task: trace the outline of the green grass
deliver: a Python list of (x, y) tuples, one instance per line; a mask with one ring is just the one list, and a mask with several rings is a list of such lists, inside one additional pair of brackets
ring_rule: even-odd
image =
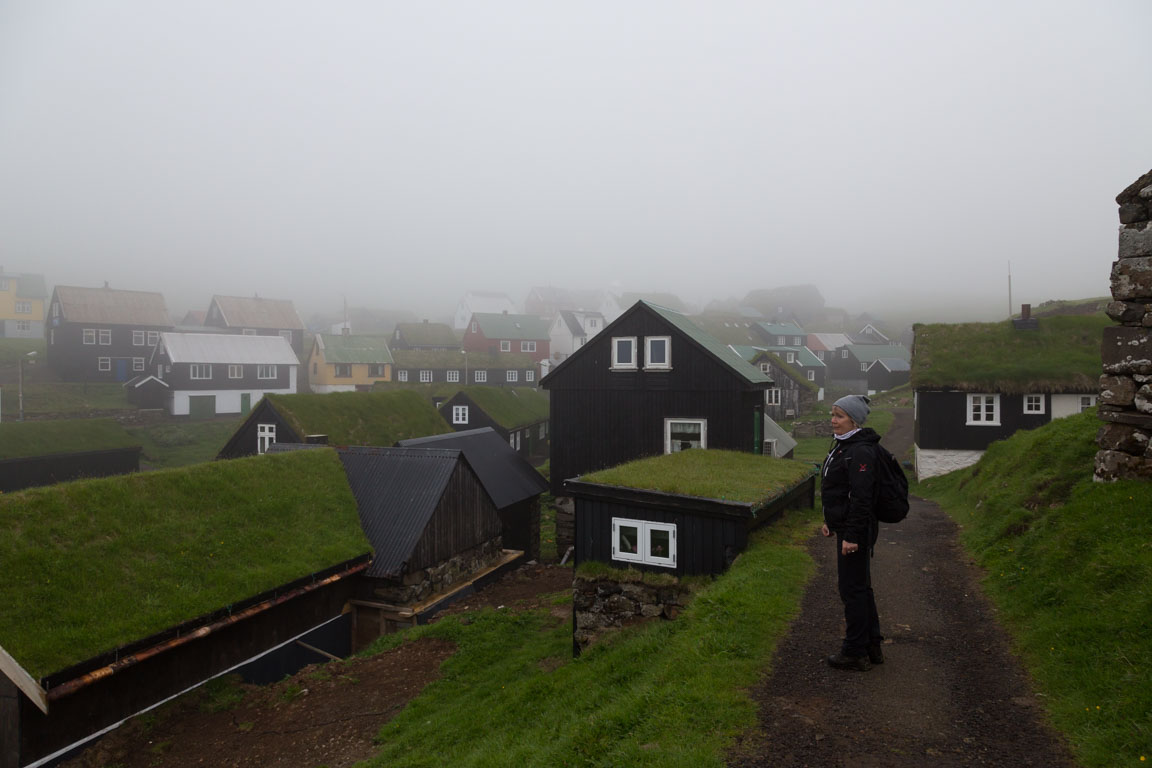
[(168, 421), (129, 427), (125, 429), (143, 449), (141, 459), (142, 467), (154, 469), (179, 467), (213, 460), (221, 448), (236, 431), (242, 422), (241, 416), (234, 419), (190, 420)]
[(121, 448), (140, 445), (140, 441), (113, 419), (73, 419), (17, 422), (7, 422), (0, 424), (0, 458), (4, 459), (105, 449)]
[(546, 392), (527, 387), (514, 388), (483, 386), (462, 387), (462, 392), (466, 395), (490, 417), (504, 428), (512, 429), (548, 420), (549, 416), (549, 399)]
[(915, 348), (912, 362), (911, 383), (914, 388), (949, 387), (965, 390), (975, 389), (1013, 393), (1028, 391), (1047, 392), (1071, 388), (1077, 391), (1097, 391), (1100, 372), (1100, 350), (1103, 330), (1115, 323), (1101, 314), (1084, 316), (1057, 316), (1040, 319), (1038, 330), (1016, 331), (1010, 321), (995, 323), (919, 324), (915, 326)]
[(1135, 765), (1152, 756), (1152, 636), (1148, 631), (1152, 600), (1152, 483), (1129, 481), (1105, 484), (1092, 482), (1095, 433), (1099, 426), (1094, 409), (993, 444), (974, 467), (920, 482), (918, 492), (938, 501), (962, 527), (962, 542), (986, 571), (985, 586), (1040, 689), (1054, 725), (1066, 734), (1080, 761), (1087, 766)]
[(798, 461), (779, 459), (742, 452), (710, 449), (686, 451), (641, 459), (585, 475), (578, 479), (585, 482), (657, 491), (698, 497), (755, 504), (775, 497), (797, 485), (815, 471), (812, 466)]
[[(746, 692), (761, 676), (796, 610), (813, 564), (798, 542), (809, 535), (815, 519), (810, 511), (789, 517), (752, 535), (751, 545), (728, 571), (702, 589), (676, 621), (658, 621), (622, 631), (585, 651), (579, 659), (571, 659), (571, 624), (542, 611), (521, 614), (489, 610), (383, 638), (373, 650), (380, 650), (416, 637), (429, 635), (455, 641), (459, 650), (442, 666), (443, 676), (382, 729), (377, 739), (381, 751), (364, 765), (406, 768), (417, 766), (657, 766), (661, 768), (723, 766), (725, 753), (737, 734), (756, 725), (756, 708)], [(570, 602), (570, 592), (556, 599)]]
[(327, 434), (332, 445), (362, 445), (391, 446), (398, 440), (450, 432), (451, 428), (430, 401), (417, 392), (408, 389), (382, 392), (340, 392), (325, 394), (265, 395), (300, 435)]
[(72, 482), (0, 496), (0, 644), (34, 676), (43, 676), (107, 650), (250, 597), (369, 551), (340, 461), (333, 451), (311, 451), (198, 465), (194, 467)]

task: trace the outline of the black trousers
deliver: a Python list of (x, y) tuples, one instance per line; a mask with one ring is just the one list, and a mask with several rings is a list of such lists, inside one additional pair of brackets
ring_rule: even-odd
[(847, 555), (842, 554), (842, 536), (836, 535), (838, 590), (845, 609), (846, 632), (841, 651), (845, 656), (866, 656), (868, 645), (881, 643), (884, 636), (880, 633), (879, 622), (870, 575), (871, 549), (863, 547)]

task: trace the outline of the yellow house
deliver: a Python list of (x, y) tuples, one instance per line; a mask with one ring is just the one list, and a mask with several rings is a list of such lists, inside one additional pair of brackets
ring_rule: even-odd
[(343, 391), (370, 390), (375, 382), (391, 382), (393, 359), (388, 344), (388, 337), (384, 335), (354, 335), (316, 334), (309, 358), (308, 367), (310, 385), (313, 393), (326, 393)]
[(30, 338), (43, 338), (45, 331), (45, 305), (47, 297), (46, 286), (43, 276), (36, 274), (21, 274), (5, 273), (0, 267), (0, 336), (5, 337)]

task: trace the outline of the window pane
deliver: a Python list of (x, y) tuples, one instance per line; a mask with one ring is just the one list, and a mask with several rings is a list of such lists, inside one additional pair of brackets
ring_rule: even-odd
[(667, 342), (663, 339), (654, 339), (650, 341), (649, 354), (649, 363), (656, 365), (663, 365), (667, 363)]
[(633, 526), (621, 525), (618, 530), (618, 537), (617, 548), (620, 553), (633, 554), (638, 554), (639, 531), (637, 527)]
[(617, 340), (617, 363), (620, 365), (628, 365), (632, 363), (632, 344), (630, 340)]
[(666, 529), (654, 529), (649, 531), (649, 554), (651, 557), (666, 558), (670, 556), (670, 531)]
[(697, 422), (671, 422), (670, 427), (670, 433), (671, 451), (674, 452), (701, 447), (701, 439), (702, 425)]

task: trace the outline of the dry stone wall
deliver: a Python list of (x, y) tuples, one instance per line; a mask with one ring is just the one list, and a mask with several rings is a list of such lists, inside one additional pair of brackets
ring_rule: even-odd
[(1112, 301), (1107, 308), (1107, 314), (1120, 325), (1105, 329), (1102, 346), (1103, 374), (1100, 379), (1099, 417), (1104, 423), (1097, 435), (1098, 450), (1095, 463), (1095, 476), (1098, 481), (1111, 481), (1124, 478), (1152, 479), (1152, 170), (1117, 195), (1120, 223), (1118, 258), (1112, 267), (1111, 282)]
[(410, 605), (422, 602), (433, 595), (445, 592), (484, 569), (493, 565), (503, 557), (502, 538), (498, 537), (450, 558), (430, 568), (409, 572), (393, 584), (378, 586), (375, 590), (376, 597), (395, 605)]
[(574, 580), (574, 640), (578, 648), (584, 649), (606, 630), (623, 627), (640, 620), (657, 618), (674, 619), (688, 601), (689, 590), (680, 584), (653, 585), (641, 582), (623, 583), (608, 579), (588, 579), (578, 575)]

